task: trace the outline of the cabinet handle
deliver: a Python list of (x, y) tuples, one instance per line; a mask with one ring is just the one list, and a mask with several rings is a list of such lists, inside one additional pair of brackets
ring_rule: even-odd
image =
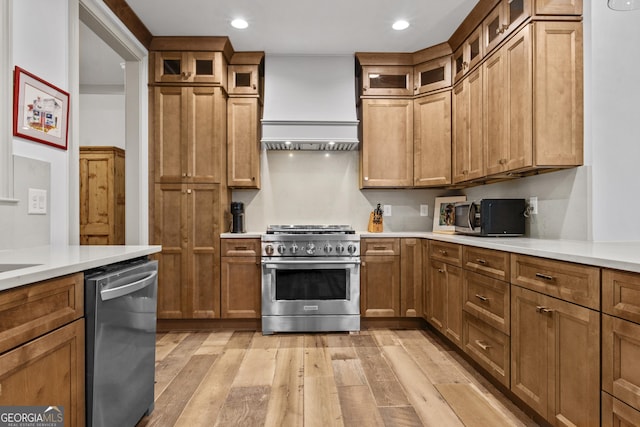
[(369, 179), (368, 175), (367, 177), (366, 175), (364, 178), (364, 181), (368, 181)]
[(361, 264), (362, 267), (366, 267), (366, 262), (364, 261), (362, 261)]
[(252, 87), (254, 90), (258, 88), (257, 87), (254, 83), (252, 86)]
[(465, 61), (462, 64), (463, 69), (465, 69), (469, 67), (469, 63)]
[(442, 269), (438, 269), (439, 274), (440, 273), (444, 273), (445, 271)]
[(550, 281), (554, 280), (554, 277), (552, 276), (540, 273), (535, 273), (535, 277), (546, 280)]
[(547, 307), (541, 306), (536, 306), (536, 309), (538, 313), (542, 313), (547, 314), (553, 313), (554, 310)]
[(470, 172), (467, 170), (462, 170), (462, 174), (465, 175), (466, 175)]
[(489, 299), (486, 297), (479, 294), (477, 294), (474, 296), (484, 302), (487, 302)]
[(373, 249), (376, 250), (385, 250), (388, 248), (385, 246), (374, 246)]
[(186, 177), (188, 175), (186, 173), (182, 173), (182, 177)]
[(480, 264), (485, 265), (487, 264), (487, 261), (483, 259), (478, 258), (477, 260), (476, 258), (476, 262)]
[(482, 349), (486, 351), (492, 347), (488, 345), (479, 340), (475, 340), (475, 343)]
[(443, 256), (447, 256), (447, 251), (445, 250), (439, 250), (439, 254), (440, 252)]
[(252, 181), (255, 181), (256, 178), (254, 177), (252, 177)]
[(367, 87), (365, 85), (363, 88), (363, 91), (367, 91)]
[(189, 188), (187, 191), (187, 194), (191, 194), (192, 192), (191, 188), (190, 190)]
[(237, 246), (233, 249), (237, 250), (241, 250), (243, 251), (248, 249), (248, 247), (246, 246)]
[(509, 26), (505, 24), (503, 24), (500, 28), (500, 32), (501, 34), (505, 32), (508, 28)]

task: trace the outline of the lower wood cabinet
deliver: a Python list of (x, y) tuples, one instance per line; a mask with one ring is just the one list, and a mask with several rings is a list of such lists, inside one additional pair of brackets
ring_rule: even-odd
[(510, 337), (506, 334), (490, 326), (486, 323), (470, 314), (465, 312), (463, 315), (463, 345), (464, 351), (489, 372), (494, 377), (500, 381), (504, 386), (509, 387), (510, 381)]
[(596, 311), (516, 286), (511, 287), (511, 391), (554, 425), (574, 425), (599, 426), (600, 378), (600, 314)]
[(640, 411), (633, 408), (608, 394), (604, 392), (602, 394), (602, 414), (601, 427), (631, 427), (640, 425)]
[(401, 253), (400, 257), (401, 265), (400, 296), (400, 315), (403, 317), (418, 317), (422, 315), (422, 250), (421, 239), (413, 238), (401, 238)]
[(429, 268), (428, 297), (428, 316), (427, 321), (451, 340), (455, 344), (461, 348), (463, 344), (462, 315), (462, 268), (444, 263), (431, 258)]
[(640, 411), (640, 325), (608, 315), (602, 314), (602, 389), (611, 395)]
[(360, 292), (361, 312), (361, 316), (366, 317), (400, 317), (400, 255), (365, 255), (361, 257), (361, 288)]
[(219, 219), (221, 191), (219, 184), (186, 184), (155, 184), (154, 202), (153, 244), (163, 245), (161, 253), (153, 256), (159, 261), (158, 290), (158, 319), (220, 318), (220, 234)]
[(222, 239), (221, 280), (221, 318), (261, 318), (261, 272), (260, 239)]

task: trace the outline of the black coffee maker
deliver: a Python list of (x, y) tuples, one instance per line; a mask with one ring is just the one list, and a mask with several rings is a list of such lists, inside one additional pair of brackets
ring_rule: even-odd
[(241, 202), (231, 202), (230, 210), (232, 215), (232, 222), (231, 233), (246, 233), (245, 227), (244, 214), (244, 204)]

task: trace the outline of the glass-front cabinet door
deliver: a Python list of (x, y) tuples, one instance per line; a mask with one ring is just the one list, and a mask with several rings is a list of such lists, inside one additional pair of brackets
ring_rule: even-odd
[(482, 29), (480, 25), (464, 42), (456, 51), (454, 54), (453, 67), (454, 65), (454, 82), (456, 82), (480, 62), (483, 56)]
[(414, 70), (414, 77), (416, 84), (416, 88), (415, 93), (416, 95), (447, 87), (451, 85), (451, 57), (449, 56), (436, 59), (417, 65)]
[(156, 53), (155, 68), (155, 81), (167, 83), (203, 83), (222, 84), (222, 52), (184, 52), (162, 51)]
[(258, 65), (228, 65), (228, 90), (229, 94), (240, 95), (258, 95), (258, 90), (259, 79), (258, 72)]
[(366, 96), (370, 95), (377, 96), (391, 95), (410, 96), (414, 94), (413, 75), (413, 66), (362, 66), (362, 95)]
[(525, 20), (531, 16), (531, 0), (502, 0), (485, 19), (482, 26), (483, 28), (485, 54), (487, 54), (509, 35), (519, 27)]

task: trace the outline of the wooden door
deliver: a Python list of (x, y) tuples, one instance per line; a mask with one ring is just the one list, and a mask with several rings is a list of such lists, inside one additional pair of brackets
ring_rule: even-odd
[(361, 150), (361, 188), (388, 187), (413, 187), (413, 99), (362, 99), (363, 138)]
[(403, 238), (401, 241), (401, 268), (400, 291), (400, 315), (404, 317), (417, 317), (422, 315), (422, 290), (423, 286), (422, 279), (422, 250), (421, 239), (411, 238)]
[(24, 405), (33, 406), (55, 406), (64, 407), (65, 426), (78, 427), (85, 425), (85, 396), (84, 392), (85, 374), (85, 342), (84, 319), (80, 319), (42, 336), (0, 356), (0, 382), (2, 389), (0, 396), (0, 406)]
[(452, 179), (454, 183), (466, 182), (469, 171), (466, 162), (469, 143), (469, 98), (468, 79), (466, 79), (453, 88), (452, 103), (452, 129)]
[(488, 58), (483, 64), (484, 80), (484, 111), (483, 124), (485, 135), (485, 166), (487, 175), (491, 175), (503, 172), (506, 161), (505, 147), (506, 137), (506, 128), (508, 119), (506, 106), (505, 59), (504, 50), (500, 49)]
[(419, 98), (414, 101), (414, 186), (419, 187), (439, 186), (451, 183), (451, 91), (447, 91)]
[(186, 176), (188, 182), (215, 183), (220, 183), (225, 171), (226, 159), (224, 147), (226, 147), (226, 101), (219, 87), (195, 87), (187, 89), (187, 109), (186, 134), (187, 146), (186, 151), (187, 161)]
[(537, 307), (544, 307), (545, 297), (541, 294), (515, 286), (511, 286), (511, 390), (522, 400), (542, 416), (546, 417), (549, 398), (548, 373), (551, 369), (548, 356), (551, 351), (549, 347), (548, 332), (553, 326), (551, 316), (539, 312)]
[(446, 268), (444, 263), (430, 259), (429, 271), (428, 296), (428, 320), (435, 328), (444, 333), (446, 322), (446, 297), (447, 295)]
[(366, 317), (400, 317), (400, 256), (362, 256), (361, 281), (361, 290), (360, 294), (361, 304), (361, 316)]
[(227, 186), (238, 188), (260, 188), (260, 172), (259, 167), (260, 163), (259, 116), (259, 98), (229, 98), (227, 106)]
[(221, 268), (221, 318), (261, 318), (261, 266), (259, 257), (244, 257), (222, 257)]
[(444, 334), (455, 344), (462, 349), (463, 346), (463, 312), (462, 307), (463, 301), (462, 278), (462, 269), (451, 265), (445, 264), (446, 292), (446, 298), (444, 302), (445, 306), (445, 325)]
[(486, 174), (484, 164), (483, 112), (483, 81), (481, 69), (479, 67), (468, 75), (469, 92), (469, 110), (468, 115), (469, 137), (466, 162), (468, 170), (467, 179), (471, 180), (484, 177)]
[(640, 358), (640, 343), (638, 339), (640, 335), (640, 325), (618, 318), (603, 314), (602, 319), (602, 389), (613, 396), (640, 411), (640, 366), (638, 362)]
[(179, 87), (154, 87), (154, 125), (153, 129), (154, 135), (154, 179), (155, 183), (166, 182), (180, 182), (186, 178), (187, 153), (186, 136), (186, 98), (187, 88)]
[(422, 253), (422, 278), (423, 284), (422, 307), (423, 309), (422, 316), (426, 321), (429, 317), (429, 304), (430, 282), (430, 269), (429, 246), (429, 239), (421, 239)]
[(481, 70), (479, 67), (468, 75), (459, 85), (454, 88), (453, 97), (453, 156), (453, 175), (452, 179), (454, 183), (464, 182), (483, 177), (485, 174), (483, 149), (483, 107), (482, 103), (483, 95), (483, 82)]

